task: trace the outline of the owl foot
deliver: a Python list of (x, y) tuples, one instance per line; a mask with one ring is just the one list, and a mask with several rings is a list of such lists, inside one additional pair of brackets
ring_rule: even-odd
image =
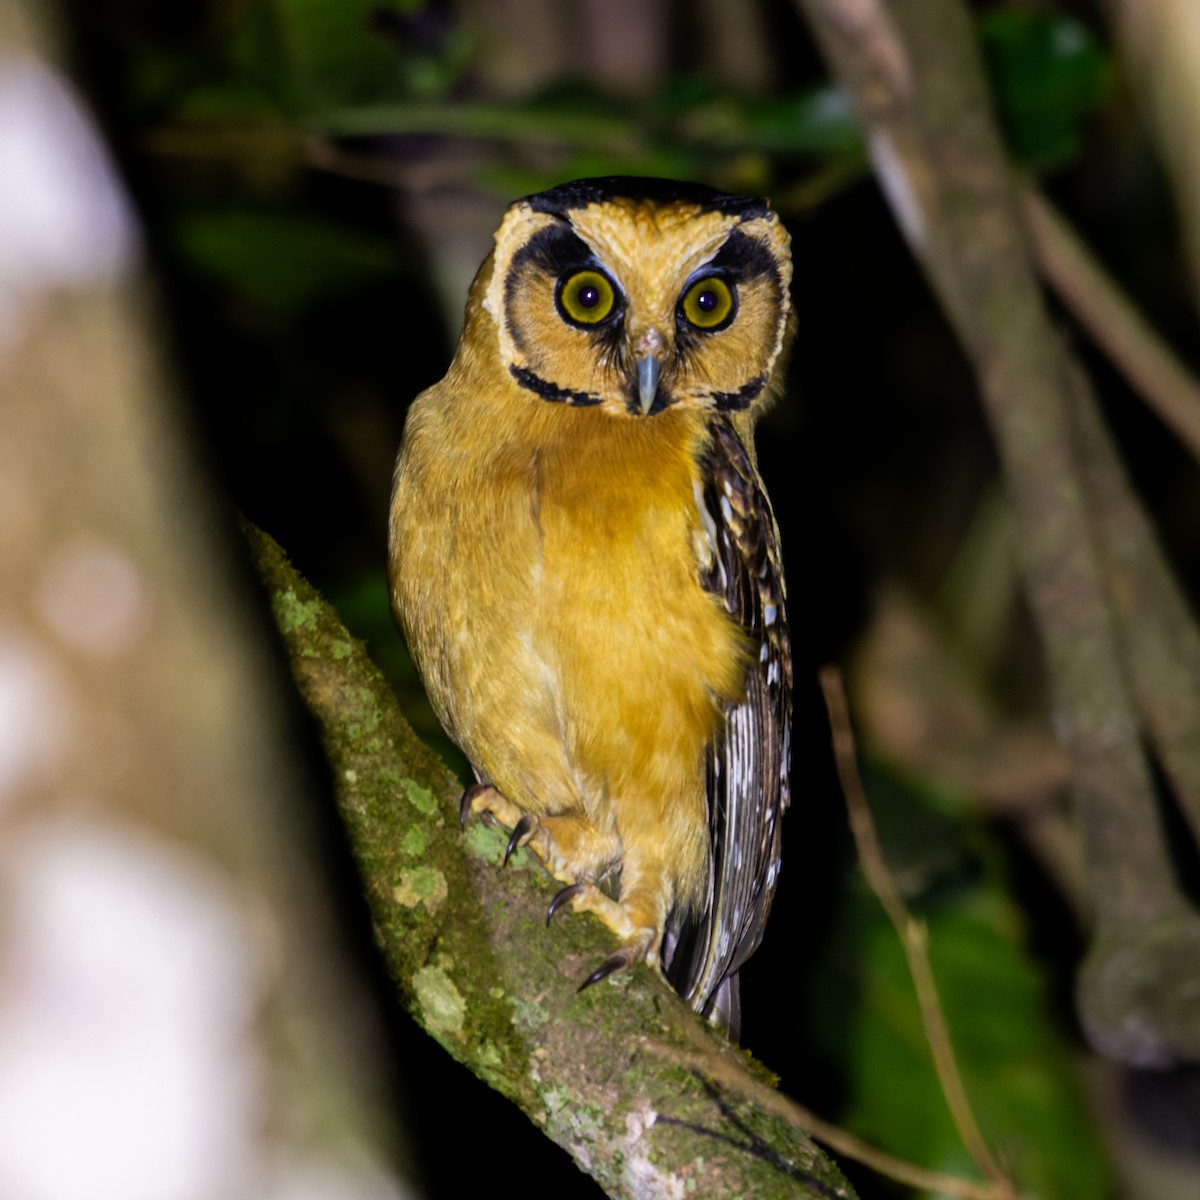
[(522, 846), (527, 847), (550, 873), (564, 882), (574, 878), (568, 871), (568, 864), (558, 849), (546, 823), (532, 814), (524, 812), (491, 785), (476, 784), (466, 789), (460, 804), (460, 826), (464, 828), (468, 815), (475, 812), (488, 824), (504, 826), (512, 831), (500, 866), (507, 866), (516, 850)]
[(527, 844), (535, 832), (535, 826), (534, 819), (529, 814), (525, 814), (519, 819), (510, 836), (501, 866), (506, 867), (516, 849), (520, 846)]
[(631, 968), (639, 959), (622, 949), (614, 953), (604, 960), (598, 968), (576, 989), (578, 993), (619, 971)]
[[(473, 812), (482, 813), (486, 811), (486, 796), (496, 790), (489, 785), (480, 783), (476, 783), (466, 788), (460, 802), (460, 830), (465, 830), (467, 818)], [(476, 800), (480, 800), (480, 804), (476, 806)]]
[(493, 827), (499, 825), (514, 830), (527, 815), (490, 784), (477, 783), (465, 789), (460, 804), (460, 828), (465, 828), (467, 818), (472, 814), (480, 816), (486, 824)]
[(554, 896), (547, 911), (546, 924), (548, 928), (554, 916), (560, 906), (585, 890), (588, 885), (580, 883), (573, 883), (562, 889)]
[(580, 813), (562, 813), (542, 817), (523, 811), (490, 785), (478, 784), (466, 789), (459, 809), (462, 824), (472, 812), (491, 824), (504, 826), (511, 830), (500, 866), (506, 867), (517, 849), (525, 845), (554, 877), (567, 885), (552, 900), (547, 913), (547, 926), (559, 910), (568, 905), (573, 912), (593, 912), (623, 943), (582, 983), (580, 990), (643, 960), (656, 967), (661, 936), (660, 905), (652, 902), (644, 889), (633, 892), (625, 901), (615, 901), (590, 880), (605, 878), (619, 858), (621, 844), (614, 833), (602, 833)]
[(602, 962), (579, 987), (581, 991), (619, 971), (631, 968), (638, 962), (644, 961), (656, 967), (661, 936), (656, 928), (640, 923), (626, 905), (609, 897), (592, 883), (574, 883), (561, 890), (552, 901), (547, 914), (547, 925), (561, 906), (568, 905), (574, 912), (591, 912), (622, 939), (622, 945)]

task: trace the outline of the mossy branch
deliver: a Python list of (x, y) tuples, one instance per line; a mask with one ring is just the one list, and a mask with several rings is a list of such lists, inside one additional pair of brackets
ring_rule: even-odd
[(591, 919), (565, 916), (546, 929), (545, 913), (556, 886), (522, 849), (504, 872), (497, 868), (506, 839), (476, 822), (458, 831), (459, 782), (405, 722), (388, 684), (330, 607), (294, 569), (271, 538), (247, 525), (253, 559), (267, 589), (302, 697), (319, 722), (341, 813), (362, 877), (384, 955), (404, 1007), (450, 1054), (509, 1099), (615, 1198), (702, 1196), (852, 1198), (838, 1169), (776, 1108), (759, 1102), (767, 1073), (699, 1019), (655, 973), (643, 966), (579, 994), (578, 983), (611, 948), (607, 932)]

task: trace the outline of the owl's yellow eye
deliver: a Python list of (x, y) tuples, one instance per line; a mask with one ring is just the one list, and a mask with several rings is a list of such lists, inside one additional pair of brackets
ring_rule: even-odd
[(600, 323), (611, 315), (616, 305), (616, 293), (613, 283), (603, 274), (594, 270), (582, 270), (560, 280), (556, 294), (557, 305), (562, 316), (570, 323), (582, 326), (592, 326)]
[(719, 276), (708, 276), (697, 281), (685, 292), (680, 306), (683, 317), (691, 326), (704, 331), (714, 331), (728, 325), (736, 312), (736, 296), (731, 286)]

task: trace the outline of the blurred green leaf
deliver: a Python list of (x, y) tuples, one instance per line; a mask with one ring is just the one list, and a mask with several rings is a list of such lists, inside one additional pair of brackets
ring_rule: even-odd
[(446, 15), (419, 0), (273, 0), (269, 3), (243, 5), (232, 23), (223, 47), (201, 83), (184, 98), (178, 114), (194, 118), (214, 111), (234, 116), (243, 106), (252, 114), (266, 109), (295, 115), (330, 107), (417, 98), (430, 99), (444, 95), (457, 81), (473, 55), (471, 35)]
[(636, 131), (625, 118), (586, 109), (577, 110), (564, 106), (550, 110), (535, 104), (394, 102), (349, 106), (312, 113), (308, 123), (325, 134), (345, 136), (376, 136), (398, 134), (417, 134), (486, 139), (610, 147), (617, 154), (636, 146)]
[[(1054, 1200), (1111, 1195), (1112, 1183), (1106, 1158), (1092, 1124), (1064, 1033), (1055, 1024), (1042, 971), (1025, 946), (1020, 913), (1007, 891), (999, 856), (982, 829), (954, 823), (895, 778), (877, 770), (869, 777), (868, 788), (889, 859), (911, 886), (921, 880), (913, 910), (927, 922), (933, 968), (967, 1093), (986, 1139), (1012, 1171), (1023, 1194)], [(815, 966), (817, 1040), (828, 1047), (847, 1073), (844, 1084), (850, 1102), (839, 1120), (852, 1131), (894, 1153), (929, 1168), (972, 1178), (976, 1174), (955, 1129), (931, 1061), (903, 949), (875, 899), (861, 883), (846, 900), (831, 941), (830, 961)], [(904, 843), (897, 848), (894, 836), (902, 830)]]
[(524, 111), (539, 112), (552, 116), (558, 113), (567, 112), (582, 116), (588, 114), (631, 123), (637, 119), (636, 107), (626, 98), (614, 95), (597, 84), (583, 77), (573, 76), (552, 83), (537, 90), (515, 106)]
[(589, 89), (556, 89), (555, 93), (516, 103), (431, 103), (398, 101), (344, 106), (311, 113), (308, 125), (330, 136), (375, 136), (391, 134), (420, 134), (558, 146), (611, 160), (622, 174), (641, 168), (644, 161), (660, 155), (760, 152), (821, 154), (857, 152), (861, 144), (849, 105), (841, 90), (829, 87), (768, 100), (749, 101), (735, 94), (708, 88), (671, 89), (653, 105), (637, 113), (625, 112), (620, 102)]
[(181, 218), (176, 227), (177, 241), (183, 253), (200, 269), (223, 280), (228, 285), (259, 303), (278, 308), (300, 307), (322, 293), (355, 287), (396, 270), (396, 254), (390, 242), (331, 223), (289, 213), (233, 211), (192, 214)]
[[(394, 90), (401, 81), (400, 58), (394, 46), (374, 29), (374, 12), (381, 7), (378, 0), (339, 0), (338, 4), (323, 0), (273, 0), (277, 41), (290, 71), (295, 98), (301, 108), (377, 98)], [(389, 6), (402, 11), (420, 8), (420, 4), (406, 3)]]
[(862, 144), (853, 110), (848, 96), (841, 88), (826, 86), (796, 95), (755, 102), (750, 112), (757, 145), (765, 150), (846, 153), (856, 151)]
[(1082, 150), (1084, 121), (1107, 99), (1113, 72), (1108, 56), (1088, 29), (1078, 21), (1050, 12), (1002, 7), (985, 13), (980, 20), (980, 30), (1001, 116), (1015, 154), (1029, 166), (1043, 168), (1057, 165), (1078, 155)]
[(827, 85), (760, 98), (748, 98), (738, 92), (718, 87), (705, 78), (687, 76), (669, 80), (654, 104), (661, 123), (672, 136), (685, 142), (773, 153), (841, 153), (857, 150), (861, 141), (848, 95), (840, 87)]

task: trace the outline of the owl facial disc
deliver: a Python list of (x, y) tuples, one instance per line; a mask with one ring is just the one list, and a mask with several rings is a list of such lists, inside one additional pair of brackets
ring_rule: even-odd
[(602, 179), (568, 185), (518, 201), (508, 211), (498, 233), (483, 306), (496, 323), (501, 361), (514, 381), (539, 401), (599, 409), (615, 417), (645, 419), (674, 406), (721, 412), (748, 408), (770, 389), (791, 318), (788, 235), (764, 201), (727, 196), (707, 189), (652, 180)]

